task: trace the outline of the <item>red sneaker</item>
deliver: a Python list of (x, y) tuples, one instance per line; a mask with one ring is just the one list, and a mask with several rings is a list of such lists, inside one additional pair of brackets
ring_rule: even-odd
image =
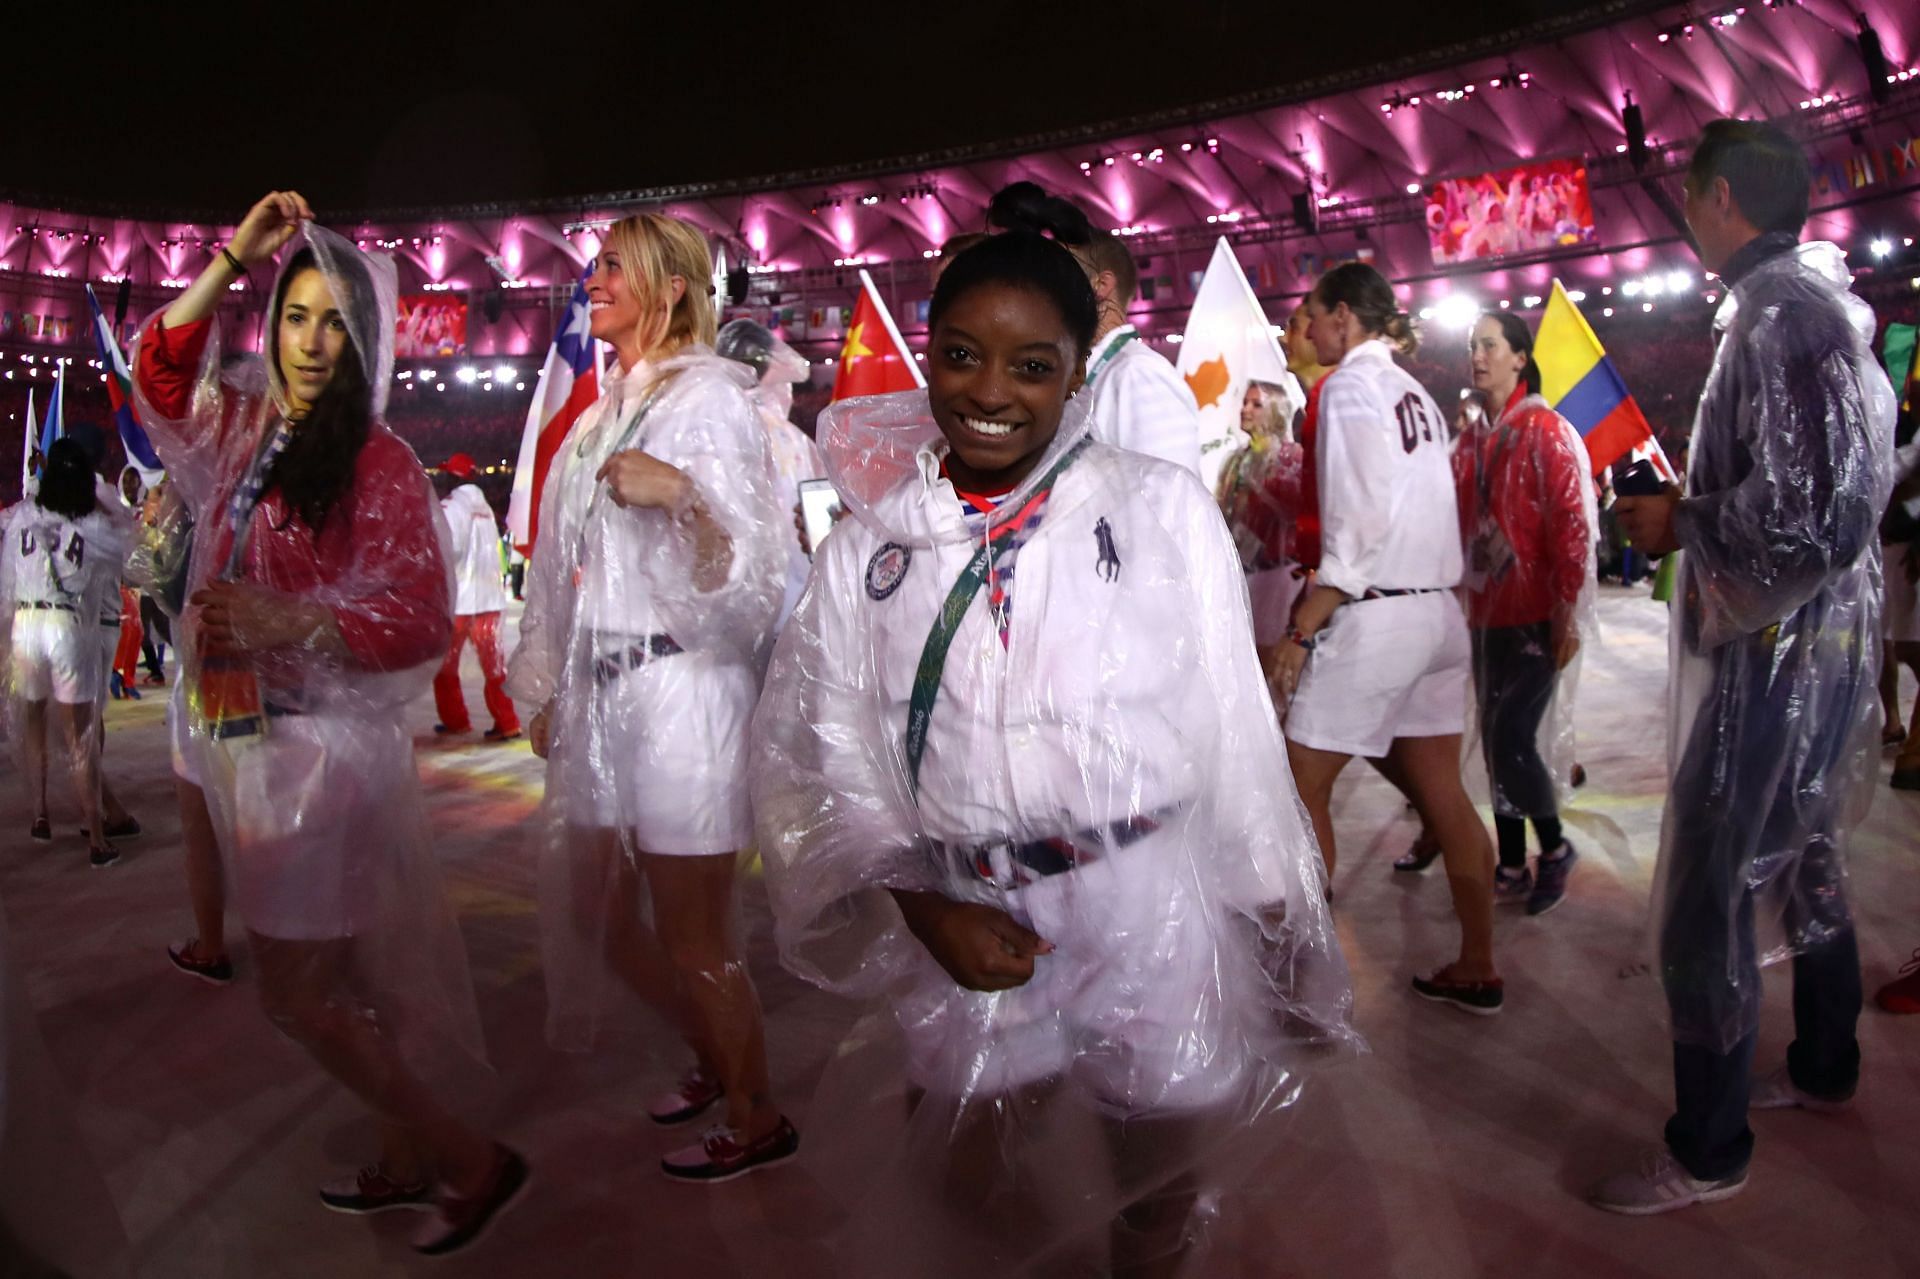
[(409, 1185), (392, 1181), (378, 1164), (362, 1167), (355, 1175), (328, 1183), (320, 1188), (319, 1196), (324, 1206), (335, 1212), (356, 1215), (370, 1215), (400, 1209), (428, 1209), (434, 1205), (429, 1185), (424, 1181)]
[(465, 1248), (478, 1240), (497, 1216), (518, 1198), (528, 1183), (531, 1171), (523, 1158), (506, 1146), (496, 1145), (496, 1172), (488, 1187), (472, 1198), (456, 1195), (443, 1188), (434, 1194), (431, 1203), (433, 1214), (413, 1235), (411, 1243), (416, 1252), (428, 1256), (440, 1256)]
[(1920, 947), (1913, 952), (1913, 957), (1900, 970), (1901, 976), (1880, 988), (1875, 997), (1875, 1001), (1880, 1008), (1889, 1013), (1908, 1015), (1920, 1014)]
[(696, 1066), (687, 1072), (673, 1090), (662, 1094), (649, 1103), (647, 1112), (650, 1119), (660, 1126), (672, 1126), (692, 1120), (707, 1110), (723, 1097), (723, 1089), (719, 1082), (704, 1075)]
[(717, 1125), (707, 1130), (699, 1144), (671, 1153), (662, 1159), (662, 1171), (669, 1179), (715, 1185), (784, 1162), (797, 1154), (799, 1139), (797, 1131), (783, 1115), (778, 1124), (764, 1136), (751, 1142), (742, 1143), (733, 1129), (725, 1125)]

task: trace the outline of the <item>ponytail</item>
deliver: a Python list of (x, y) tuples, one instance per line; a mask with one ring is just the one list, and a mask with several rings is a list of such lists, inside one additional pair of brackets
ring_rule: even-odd
[(1346, 262), (1329, 270), (1317, 280), (1311, 295), (1329, 310), (1344, 303), (1368, 335), (1384, 337), (1404, 355), (1411, 356), (1418, 348), (1418, 336), (1411, 315), (1398, 308), (1391, 284), (1375, 269), (1363, 262)]
[(1507, 343), (1513, 351), (1526, 357), (1526, 363), (1521, 372), (1521, 380), (1529, 393), (1538, 394), (1542, 387), (1542, 374), (1535, 358), (1533, 336), (1525, 322), (1511, 312), (1499, 311), (1483, 311), (1482, 318), (1491, 319), (1498, 324)]

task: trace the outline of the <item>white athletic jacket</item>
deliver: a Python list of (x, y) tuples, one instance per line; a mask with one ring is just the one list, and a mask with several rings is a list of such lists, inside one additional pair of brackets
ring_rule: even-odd
[(1121, 325), (1096, 344), (1086, 359), (1092, 402), (1091, 437), (1100, 442), (1166, 460), (1200, 476), (1200, 422), (1192, 394), (1173, 364), (1149, 346), (1131, 325)]
[(506, 598), (501, 569), (499, 528), (492, 508), (477, 485), (465, 484), (456, 487), (442, 503), (450, 534), (449, 555), (454, 567), (456, 584), (455, 615), (462, 616), (500, 612), (505, 608)]

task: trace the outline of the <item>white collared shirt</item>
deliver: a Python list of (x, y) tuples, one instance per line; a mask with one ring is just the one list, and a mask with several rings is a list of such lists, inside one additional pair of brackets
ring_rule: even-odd
[(1422, 386), (1393, 360), (1389, 344), (1376, 338), (1353, 349), (1323, 381), (1318, 408), (1317, 475), (1323, 546), (1319, 580), (1357, 598), (1370, 588), (1397, 589), (1451, 588), (1461, 581), (1463, 565), (1447, 420)]

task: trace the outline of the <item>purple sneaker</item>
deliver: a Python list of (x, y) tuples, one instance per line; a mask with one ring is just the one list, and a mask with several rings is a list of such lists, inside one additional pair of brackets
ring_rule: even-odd
[(1516, 873), (1510, 873), (1504, 866), (1496, 869), (1493, 885), (1493, 896), (1496, 906), (1519, 904), (1528, 901), (1534, 886), (1534, 878), (1530, 869), (1523, 868)]
[(1531, 892), (1526, 898), (1526, 912), (1531, 916), (1543, 915), (1557, 907), (1564, 898), (1568, 879), (1578, 859), (1578, 854), (1571, 842), (1563, 840), (1557, 853), (1544, 853), (1538, 858), (1534, 884)]

